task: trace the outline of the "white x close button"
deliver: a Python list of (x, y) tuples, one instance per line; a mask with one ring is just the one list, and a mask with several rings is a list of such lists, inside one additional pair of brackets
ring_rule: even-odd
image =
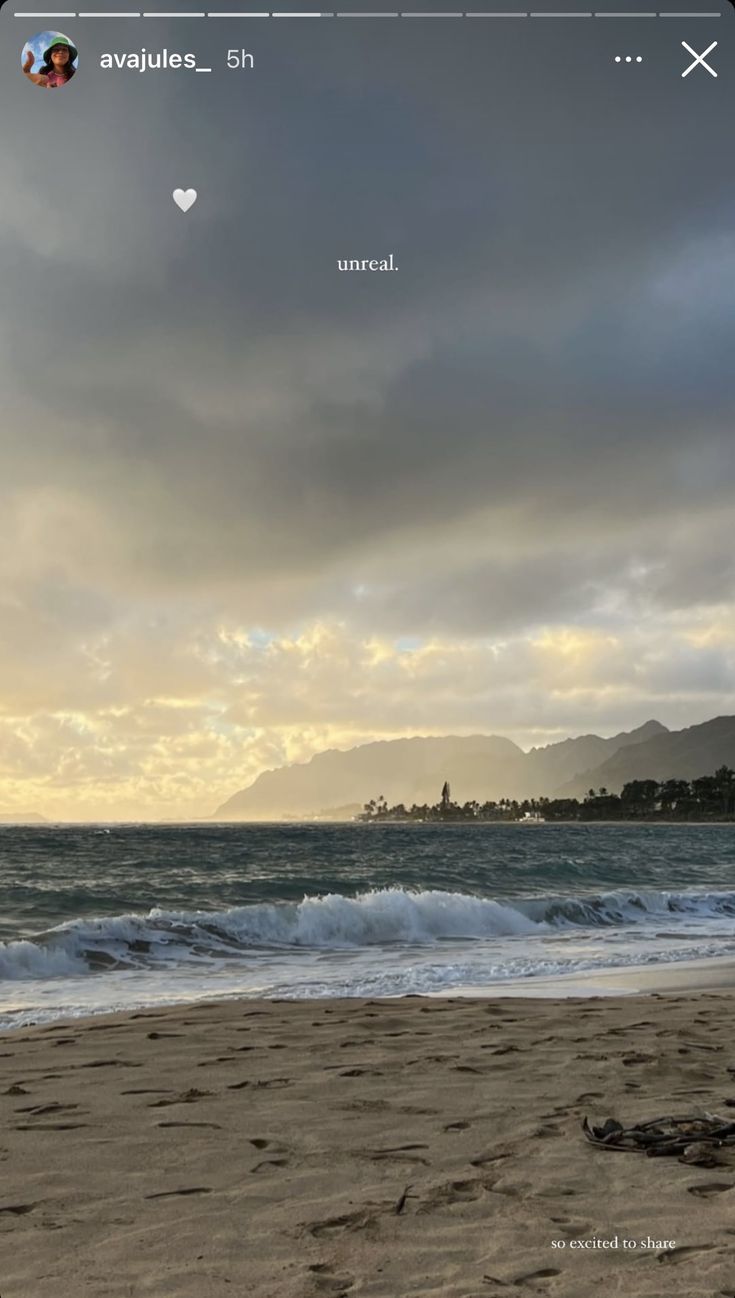
[(694, 61), (685, 70), (682, 74), (682, 78), (688, 76), (696, 67), (700, 66), (709, 73), (712, 77), (717, 78), (717, 72), (705, 61), (707, 56), (717, 47), (718, 42), (714, 41), (702, 54), (698, 54), (687, 42), (681, 41), (682, 47), (693, 57)]

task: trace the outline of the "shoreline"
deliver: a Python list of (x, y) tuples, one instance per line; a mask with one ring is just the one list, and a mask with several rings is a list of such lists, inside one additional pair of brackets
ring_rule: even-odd
[(628, 965), (509, 981), (491, 986), (429, 994), (433, 998), (463, 996), (493, 999), (499, 998), (542, 999), (553, 998), (558, 1000), (624, 996), (638, 998), (655, 995), (678, 994), (696, 994), (703, 991), (730, 993), (735, 991), (735, 959), (729, 956), (713, 957), (654, 964)]
[(228, 822), (218, 822), (222, 824), (259, 824), (268, 823), (274, 826), (285, 824), (317, 824), (332, 825), (345, 824), (374, 826), (378, 825), (436, 827), (440, 828), (459, 827), (501, 827), (505, 826), (544, 827), (562, 826), (568, 828), (574, 826), (595, 826), (603, 828), (647, 826), (701, 828), (711, 826), (717, 827), (735, 824), (735, 815), (726, 818), (701, 820), (648, 818), (642, 817), (631, 819), (604, 819), (590, 818), (526, 820), (520, 819), (510, 820), (451, 819), (443, 820), (381, 819), (346, 821), (326, 821), (260, 822), (256, 821)]
[[(667, 963), (618, 966), (522, 979), (510, 979), (492, 984), (448, 988), (432, 992), (378, 996), (371, 998), (375, 1003), (390, 1006), (406, 1001), (437, 1002), (485, 1001), (489, 1003), (506, 1000), (558, 1002), (607, 1000), (624, 998), (636, 1001), (646, 997), (691, 996), (704, 992), (735, 994), (735, 957), (713, 957)], [(20, 1022), (0, 1028), (0, 1041), (26, 1031), (46, 1031), (143, 1015), (195, 1011), (204, 1005), (212, 1009), (236, 1007), (268, 1006), (285, 1004), (328, 1008), (336, 1004), (359, 1005), (365, 997), (333, 997), (305, 998), (283, 995), (274, 998), (247, 996), (234, 992), (217, 997), (204, 993), (200, 998), (174, 1001), (144, 1000), (123, 1009), (91, 1009), (76, 1015), (60, 1012), (56, 1017), (28, 1018), (34, 1011), (23, 1008), (0, 1011), (7, 1017), (18, 1012)]]
[(394, 826), (469, 827), (538, 826), (595, 826), (609, 828), (619, 825), (624, 827), (647, 826), (702, 828), (735, 825), (735, 816), (701, 820), (652, 817), (601, 819), (544, 819), (540, 821), (508, 820), (449, 819), (445, 820), (381, 819), (325, 819), (309, 816), (277, 819), (223, 820), (204, 818), (196, 820), (162, 820), (140, 821), (135, 820), (83, 821), (46, 819), (38, 822), (6, 820), (0, 820), (0, 832), (4, 829), (98, 829), (102, 828), (119, 829), (212, 828), (255, 826), (273, 828), (357, 826), (389, 825)]

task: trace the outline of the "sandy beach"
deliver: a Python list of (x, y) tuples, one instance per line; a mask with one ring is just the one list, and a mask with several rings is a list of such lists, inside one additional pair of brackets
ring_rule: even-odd
[(588, 999), (426, 999), (300, 1002), (235, 1001), (130, 1013), (4, 1033), (0, 1041), (3, 1117), (0, 1270), (3, 1298), (228, 1298), (247, 1292), (262, 1298), (501, 1298), (514, 1293), (588, 1297), (598, 1281), (607, 1295), (735, 1295), (735, 1151), (725, 1151), (715, 1169), (597, 1149), (585, 1141), (579, 1126), (584, 1115), (635, 1122), (665, 1113), (724, 1112), (735, 1091), (731, 990), (722, 989)]

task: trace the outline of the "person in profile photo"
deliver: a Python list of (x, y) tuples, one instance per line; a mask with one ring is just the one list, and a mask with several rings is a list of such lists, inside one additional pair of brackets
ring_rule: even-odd
[[(65, 85), (75, 75), (78, 52), (76, 48), (68, 38), (60, 33), (46, 32), (28, 42), (24, 50), (22, 69), (26, 77), (35, 84), (48, 88), (57, 88)], [(40, 66), (33, 70), (40, 60)]]

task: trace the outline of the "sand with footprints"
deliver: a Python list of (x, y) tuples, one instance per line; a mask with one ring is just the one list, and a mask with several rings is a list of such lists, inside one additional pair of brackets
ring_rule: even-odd
[(490, 1298), (541, 1295), (587, 1298), (598, 1281), (608, 1295), (735, 1295), (735, 1151), (724, 1151), (715, 1168), (596, 1150), (581, 1135), (583, 1116), (637, 1121), (674, 1110), (727, 1112), (735, 1093), (730, 991), (596, 999), (437, 999), (199, 1004), (18, 1030), (0, 1037), (0, 1086), (3, 1120), (0, 1208), (0, 1293), (11, 1298), (235, 1298)]

